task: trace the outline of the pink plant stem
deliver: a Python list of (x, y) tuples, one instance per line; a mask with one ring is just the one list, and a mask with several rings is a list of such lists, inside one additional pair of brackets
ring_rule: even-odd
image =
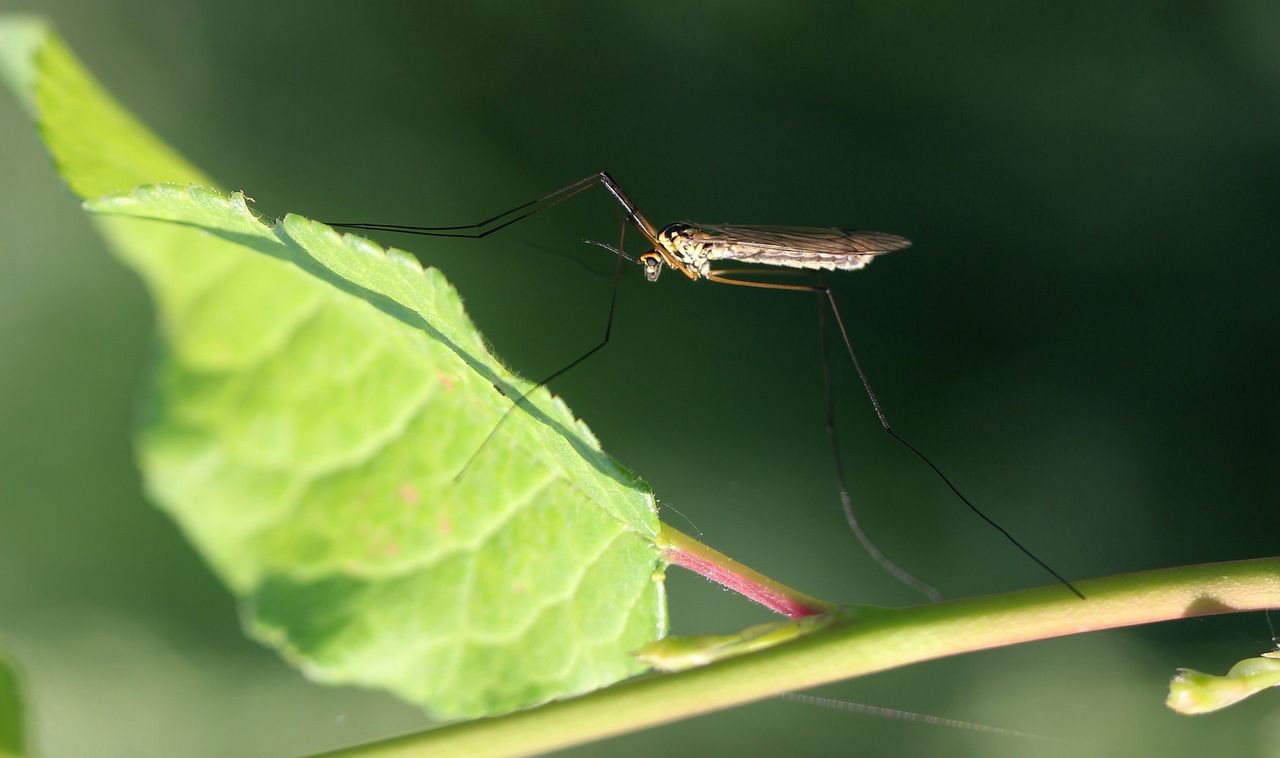
[(822, 614), (831, 611), (835, 605), (811, 597), (767, 577), (737, 562), (721, 553), (662, 523), (659, 542), (665, 558), (669, 563), (692, 571), (777, 613), (793, 618)]

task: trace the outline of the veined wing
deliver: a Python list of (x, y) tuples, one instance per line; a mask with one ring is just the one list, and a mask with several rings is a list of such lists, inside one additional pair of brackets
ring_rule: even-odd
[(712, 260), (730, 260), (798, 268), (832, 270), (850, 270), (862, 268), (875, 256), (905, 249), (911, 245), (909, 240), (889, 233), (820, 227), (688, 224), (707, 245), (707, 259)]

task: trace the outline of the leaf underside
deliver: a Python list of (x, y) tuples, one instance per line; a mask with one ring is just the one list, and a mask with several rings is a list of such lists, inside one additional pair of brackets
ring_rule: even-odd
[(241, 195), (192, 185), (209, 181), (111, 101), (51, 34), (35, 56), (33, 100), (42, 132), (57, 164), (121, 259), (142, 276), (157, 306), (158, 332), (155, 363), (137, 434), (137, 447), (148, 490), (242, 602), (246, 627), (319, 681), (381, 687), (450, 718), (496, 713), (603, 686), (643, 669), (629, 651), (666, 633), (654, 500), (646, 485), (605, 454), (560, 400), (540, 389), (507, 418), (459, 480), (455, 478), (529, 382), (512, 375), (491, 355), (444, 276), (408, 255), (294, 215), (269, 225), (253, 215)]

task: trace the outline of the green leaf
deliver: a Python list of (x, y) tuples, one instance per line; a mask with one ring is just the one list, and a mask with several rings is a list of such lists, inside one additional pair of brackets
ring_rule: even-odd
[(506, 710), (597, 687), (640, 670), (628, 651), (664, 633), (653, 499), (645, 486), (608, 457), (562, 404), (543, 390), (534, 392), (532, 407), (513, 412), (460, 479), (454, 479), (528, 383), (513, 377), (489, 355), (451, 287), (436, 270), (422, 270), (413, 258), (293, 215), (270, 227), (251, 215), (241, 195), (164, 185), (89, 202), (115, 246), (144, 279), (156, 298), (165, 346), (140, 434), (139, 453), (151, 493), (176, 519), (233, 590), (246, 599), (251, 632), (282, 649), (318, 680), (380, 686), (448, 715), (476, 715)]
[(86, 199), (131, 189), (142, 184), (172, 182), (212, 185), (212, 181), (147, 129), (102, 88), (44, 21), (30, 17), (11, 16), (0, 20), (0, 74), (35, 118), (60, 174), (78, 196)]
[(0, 656), (0, 758), (15, 758), (26, 755), (26, 747), (23, 704), (17, 675), (13, 668), (4, 658)]
[(150, 496), (169, 513), (243, 604), (246, 627), (320, 681), (382, 687), (449, 717), (501, 712), (598, 687), (644, 669), (629, 651), (666, 633), (654, 500), (647, 486), (606, 455), (560, 400), (541, 388), (508, 417), (459, 480), (455, 479), (529, 383), (512, 375), (491, 355), (444, 276), (411, 257), (294, 215), (267, 225), (250, 212), (242, 195), (186, 185), (133, 186), (158, 179), (200, 182), (203, 177), (117, 107), (51, 34), (36, 55), (34, 89), (42, 133), (65, 178), (81, 196), (129, 190), (85, 203), (121, 259), (141, 275), (155, 299), (159, 328), (156, 364), (138, 431), (138, 453)]
[(35, 60), (37, 51), (46, 44), (49, 35), (48, 24), (38, 17), (11, 15), (0, 18), (0, 76), (19, 99), (19, 103), (30, 116), (36, 114), (35, 92), (36, 69)]
[(1184, 715), (1197, 715), (1211, 712), (1227, 707), (1269, 688), (1280, 687), (1280, 652), (1269, 652), (1260, 657), (1243, 660), (1234, 665), (1225, 676), (1210, 675), (1189, 669), (1179, 669), (1172, 681), (1166, 703), (1168, 707)]

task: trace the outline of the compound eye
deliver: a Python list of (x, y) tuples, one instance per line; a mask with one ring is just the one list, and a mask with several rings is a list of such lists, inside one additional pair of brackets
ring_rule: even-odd
[(646, 279), (650, 282), (656, 282), (660, 276), (663, 266), (663, 262), (661, 256), (654, 251), (650, 251), (641, 255), (640, 260), (643, 266)]

